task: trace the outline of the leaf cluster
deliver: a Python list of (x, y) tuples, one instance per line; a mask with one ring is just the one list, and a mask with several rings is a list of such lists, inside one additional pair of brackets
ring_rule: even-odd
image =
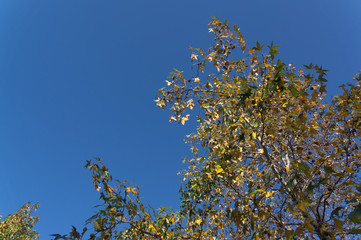
[(17, 239), (29, 240), (38, 239), (39, 235), (33, 228), (35, 223), (39, 220), (39, 216), (32, 216), (32, 213), (39, 207), (38, 203), (34, 204), (28, 203), (23, 205), (20, 209), (4, 218), (2, 220), (0, 215), (0, 239), (8, 240)]

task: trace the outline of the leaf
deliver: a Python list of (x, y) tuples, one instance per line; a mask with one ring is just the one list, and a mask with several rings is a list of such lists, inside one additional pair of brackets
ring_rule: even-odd
[(338, 207), (332, 211), (331, 214), (331, 219), (334, 215), (338, 217), (339, 217), (339, 211), (344, 207)]
[(149, 229), (152, 229), (153, 231), (157, 231), (154, 225), (152, 224), (150, 224), (149, 227)]
[(155, 100), (157, 106), (161, 108), (163, 108), (165, 105), (164, 101), (158, 98), (158, 99)]
[(245, 141), (245, 134), (243, 133), (239, 135), (238, 140), (242, 142)]
[(67, 235), (53, 234), (49, 235), (55, 237), (53, 240), (63, 239), (67, 239)]
[(356, 224), (361, 224), (361, 204), (357, 204), (359, 205), (356, 205), (354, 209), (348, 216), (351, 221)]
[(309, 184), (307, 188), (307, 193), (309, 194), (313, 194), (313, 189), (317, 187), (315, 186), (317, 185)]
[(356, 187), (357, 191), (361, 193), (361, 185), (360, 185)]
[(220, 165), (216, 165), (215, 168), (216, 166), (216, 171), (217, 175), (219, 173), (225, 172), (224, 171)]
[(339, 231), (339, 232), (343, 232), (343, 226), (344, 222), (340, 220), (336, 219), (334, 219), (334, 223), (335, 229)]
[(250, 122), (250, 125), (253, 127), (258, 127), (259, 126), (258, 122)]
[(297, 235), (302, 234), (303, 233), (305, 229), (302, 227), (300, 226), (296, 228), (295, 233)]
[(191, 56), (191, 60), (195, 60), (193, 59), (198, 60), (198, 56), (196, 54), (192, 53)]
[(300, 201), (298, 205), (298, 206), (303, 212), (307, 212), (306, 211), (307, 204), (305, 202), (301, 201)]
[(351, 168), (346, 166), (345, 169), (346, 173), (347, 172), (351, 174), (356, 172)]
[(267, 191), (266, 196), (266, 198), (270, 197), (274, 195), (275, 191)]
[(202, 219), (199, 219), (195, 220), (195, 223), (199, 225), (203, 222)]
[(328, 178), (321, 178), (318, 183), (318, 186), (322, 184), (323, 185), (327, 183), (328, 182)]
[(326, 87), (326, 85), (321, 85), (320, 89), (319, 87), (319, 92), (322, 93), (323, 93), (327, 92)]
[(309, 175), (310, 171), (310, 167), (304, 162), (299, 162), (298, 165), (299, 170), (300, 170), (306, 174), (307, 175)]
[(361, 234), (361, 229), (351, 228), (350, 231), (351, 233), (356, 234)]
[(188, 122), (188, 117), (191, 115), (188, 114), (181, 119), (181, 124), (184, 125), (187, 120)]
[(94, 227), (96, 230), (101, 230), (101, 227), (97, 221), (93, 221)]
[(294, 232), (292, 229), (286, 229), (285, 232), (286, 239), (288, 240), (293, 238)]
[(251, 139), (256, 139), (257, 133), (256, 132), (252, 132), (251, 137), (253, 138)]
[(293, 97), (297, 97), (301, 94), (300, 93), (295, 87), (293, 84), (290, 84), (288, 87), (288, 88), (290, 91)]
[(256, 47), (252, 48), (258, 51), (261, 51), (264, 45), (263, 43), (262, 47), (258, 41), (256, 43)]
[(328, 166), (325, 165), (324, 168), (325, 172), (328, 173), (335, 173), (335, 172), (332, 167)]
[(306, 219), (305, 223), (304, 227), (305, 226), (307, 230), (308, 230), (312, 233), (314, 233), (314, 228), (311, 223), (310, 221), (312, 220), (309, 218), (307, 219)]

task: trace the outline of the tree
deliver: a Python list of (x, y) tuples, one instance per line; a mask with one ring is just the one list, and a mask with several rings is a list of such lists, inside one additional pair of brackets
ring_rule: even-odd
[(33, 228), (35, 223), (40, 219), (36, 216), (30, 216), (40, 205), (37, 203), (33, 205), (31, 203), (27, 203), (22, 206), (19, 210), (9, 215), (2, 220), (0, 215), (0, 239), (10, 240), (17, 239), (27, 240), (38, 239), (39, 235)]
[[(170, 120), (184, 124), (190, 117), (190, 112), (195, 110), (198, 124), (195, 132), (187, 136), (192, 152), (192, 157), (188, 159), (187, 169), (182, 172), (184, 183), (180, 191), (182, 204), (179, 211), (163, 208), (156, 210), (144, 206), (141, 202), (138, 188), (119, 181), (117, 186), (112, 187), (112, 178), (102, 161), (88, 161), (86, 166), (93, 172), (93, 182), (103, 202), (97, 214), (88, 220), (95, 228), (89, 239), (323, 239), (355, 239), (361, 237), (361, 184), (360, 179), (361, 157), (360, 146), (361, 128), (361, 74), (355, 75), (353, 84), (341, 85), (341, 93), (326, 101), (326, 71), (321, 66), (310, 64), (298, 69), (292, 63), (287, 64), (278, 59), (278, 46), (271, 44), (266, 52), (258, 41), (255, 47), (248, 48), (237, 26), (231, 29), (227, 23), (214, 18), (210, 23), (209, 31), (214, 34), (214, 45), (207, 51), (192, 48), (191, 61), (195, 69), (194, 75), (186, 76), (181, 70), (172, 72), (166, 87), (159, 90), (157, 105), (172, 112)], [(81, 239), (87, 231), (86, 227), (81, 234), (74, 227), (68, 239)], [(54, 235), (57, 240), (67, 236)]]

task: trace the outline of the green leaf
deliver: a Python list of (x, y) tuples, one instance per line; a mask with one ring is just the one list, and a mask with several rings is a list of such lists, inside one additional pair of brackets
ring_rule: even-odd
[(343, 230), (343, 226), (344, 222), (340, 220), (336, 219), (334, 219), (334, 225), (336, 230), (340, 232), (344, 231)]
[(262, 47), (258, 41), (256, 43), (256, 47), (252, 48), (257, 51), (261, 51), (264, 45), (263, 43)]
[(307, 175), (310, 173), (310, 168), (307, 164), (303, 162), (299, 162), (298, 165), (299, 170), (303, 172)]
[(251, 137), (253, 138), (251, 139), (256, 139), (257, 133), (256, 132), (252, 132)]
[(243, 133), (241, 134), (240, 134), (238, 138), (239, 138), (239, 141), (243, 142), (245, 139), (245, 134)]
[(293, 84), (290, 84), (288, 87), (288, 88), (290, 91), (293, 97), (297, 97), (301, 94), (300, 93), (295, 87)]
[(312, 61), (307, 67), (307, 65), (303, 65), (306, 69), (311, 70), (313, 67)]
[(256, 122), (250, 122), (250, 125), (253, 127), (258, 127), (260, 125)]
[(273, 44), (273, 40), (270, 46), (268, 46), (269, 50), (269, 54), (270, 54), (272, 59), (274, 59), (274, 56), (280, 53), (276, 50), (279, 46), (274, 46)]
[(309, 194), (313, 194), (313, 189), (317, 187), (317, 185), (309, 184), (307, 188), (307, 193)]
[(312, 194), (313, 193), (313, 189), (317, 188), (318, 187), (322, 184), (322, 185), (326, 183), (327, 183), (328, 179), (329, 178), (321, 178), (318, 182), (317, 184), (311, 184), (313, 183), (309, 184), (309, 186), (307, 188), (307, 192), (308, 194)]
[(67, 235), (53, 234), (49, 235), (56, 238), (52, 239), (54, 240), (65, 239), (68, 239)]
[(327, 183), (328, 182), (328, 178), (321, 178), (318, 183), (318, 186), (322, 184), (323, 185)]
[(331, 214), (331, 219), (334, 215), (338, 217), (339, 217), (339, 211), (344, 207), (338, 207), (332, 211)]
[(332, 167), (328, 166), (324, 166), (324, 169), (326, 173), (335, 173), (335, 172)]
[(356, 205), (354, 209), (348, 216), (350, 220), (354, 223), (359, 224), (361, 224), (361, 204), (357, 204), (359, 205)]
[(356, 234), (361, 234), (361, 229), (352, 228), (351, 230), (350, 228), (350, 232)]

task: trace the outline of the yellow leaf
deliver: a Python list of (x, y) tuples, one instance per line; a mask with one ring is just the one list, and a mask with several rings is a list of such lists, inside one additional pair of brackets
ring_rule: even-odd
[(197, 219), (196, 221), (195, 219), (195, 223), (199, 225), (203, 222), (202, 221), (201, 219)]
[(149, 227), (149, 229), (153, 229), (151, 230), (156, 231), (156, 229), (154, 225), (152, 224), (150, 224)]
[(125, 189), (129, 192), (132, 192), (134, 195), (138, 193), (135, 191), (136, 190), (130, 187), (128, 187)]
[(311, 204), (305, 201), (299, 201), (298, 204), (299, 209), (305, 212), (306, 211), (306, 207), (310, 205)]
[(190, 108), (192, 110), (194, 105), (193, 100), (194, 99), (191, 99), (187, 101), (187, 105), (186, 106)]
[(217, 175), (219, 173), (225, 172), (224, 171), (220, 165), (216, 165), (216, 171)]
[(264, 63), (265, 67), (267, 68), (271, 68), (272, 66), (266, 63)]
[(101, 227), (97, 221), (93, 221), (94, 227), (96, 230), (101, 230)]
[(352, 168), (346, 166), (345, 169), (345, 171), (352, 174), (352, 173), (356, 173), (355, 172)]
[(182, 118), (181, 121), (181, 122), (183, 126), (188, 119), (189, 115), (189, 114), (188, 114)]
[(158, 98), (158, 99), (155, 100), (157, 106), (161, 108), (165, 106), (165, 105), (164, 101)]
[(268, 191), (266, 194), (266, 198), (269, 197), (273, 196), (273, 195), (275, 191)]
[(177, 120), (174, 116), (170, 116), (169, 122), (172, 122)]
[(195, 59), (196, 61), (198, 58), (198, 56), (197, 55), (192, 53), (191, 56), (191, 60)]

